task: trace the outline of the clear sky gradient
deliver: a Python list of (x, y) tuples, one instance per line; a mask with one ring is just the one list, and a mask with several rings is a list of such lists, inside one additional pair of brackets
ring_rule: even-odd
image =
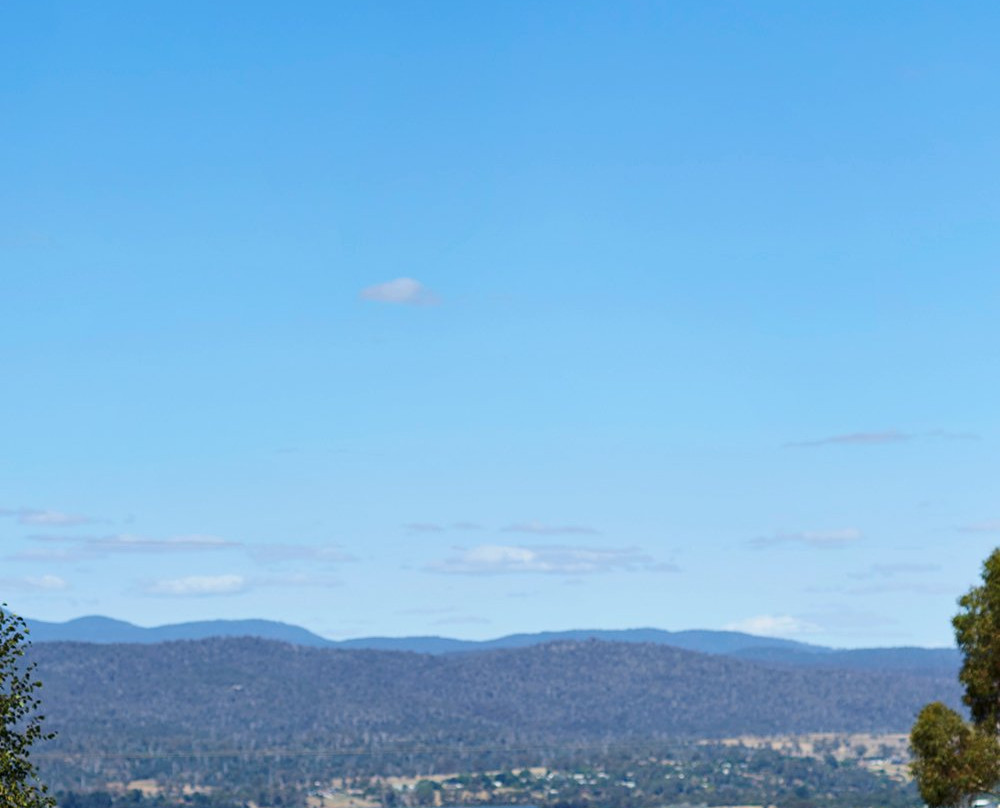
[(0, 353), (0, 596), (21, 614), (55, 621), (98, 612), (148, 625), (202, 618), (268, 617), (300, 624), (327, 636), (442, 634), (465, 637), (580, 627), (737, 628), (841, 646), (948, 643), (954, 605), (1000, 537), (1000, 50), (1000, 6), (986, 2), (766, 2), (78, 3), (17, 0), (0, 5)]

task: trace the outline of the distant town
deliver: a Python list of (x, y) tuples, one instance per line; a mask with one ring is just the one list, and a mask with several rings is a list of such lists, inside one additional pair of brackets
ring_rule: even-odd
[(698, 806), (757, 808), (768, 806), (880, 806), (912, 808), (921, 804), (908, 775), (907, 741), (903, 735), (813, 733), (797, 736), (749, 736), (677, 746), (669, 758), (652, 754), (629, 756), (609, 751), (605, 760), (586, 764), (408, 776), (394, 775), (343, 776), (310, 783), (250, 787), (236, 784), (226, 787), (171, 783), (151, 778), (107, 783), (103, 789), (82, 793), (67, 790), (59, 793), (60, 808), (186, 808), (281, 808), (297, 804), (315, 808), (417, 808), (439, 806), (547, 806), (551, 808)]

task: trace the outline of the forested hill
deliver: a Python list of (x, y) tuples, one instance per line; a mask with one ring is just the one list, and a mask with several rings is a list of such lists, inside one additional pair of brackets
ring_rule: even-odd
[(956, 676), (961, 658), (956, 648), (887, 648), (840, 650), (783, 639), (757, 636), (735, 631), (694, 630), (672, 631), (650, 628), (615, 630), (576, 630), (515, 634), (484, 641), (462, 640), (438, 636), (414, 637), (368, 637), (334, 641), (319, 636), (301, 627), (270, 620), (216, 620), (181, 623), (148, 628), (101, 616), (91, 616), (58, 623), (30, 619), (31, 636), (35, 643), (67, 641), (103, 643), (156, 643), (175, 640), (197, 640), (218, 637), (257, 637), (313, 647), (413, 652), (435, 654), (473, 653), (503, 649), (522, 648), (558, 641), (583, 641), (591, 639), (616, 642), (661, 644), (683, 649), (762, 661), (774, 665), (892, 671), (904, 671), (916, 674)]
[(152, 645), (50, 643), (34, 646), (30, 652), (42, 680), (47, 726), (60, 734), (50, 750), (116, 753), (268, 749), (333, 750), (423, 744), (444, 750), (439, 765), (459, 765), (462, 748), (524, 744), (555, 748), (588, 741), (635, 742), (662, 739), (812, 731), (906, 731), (921, 705), (939, 698), (955, 704), (959, 693), (954, 678), (832, 670), (787, 669), (657, 645), (600, 642), (554, 643), (520, 649), (445, 656), (363, 650), (319, 649), (245, 638), (174, 642)]

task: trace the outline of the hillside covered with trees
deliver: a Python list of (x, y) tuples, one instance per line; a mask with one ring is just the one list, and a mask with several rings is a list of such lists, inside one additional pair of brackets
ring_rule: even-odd
[(269, 768), (295, 778), (346, 772), (415, 773), (545, 763), (572, 750), (633, 747), (694, 738), (816, 731), (905, 731), (920, 705), (932, 698), (959, 699), (955, 680), (922, 675), (791, 669), (655, 645), (596, 642), (560, 643), (467, 655), (436, 656), (396, 652), (319, 649), (255, 639), (215, 639), (146, 645), (41, 644), (30, 650), (45, 679), (44, 696), (48, 727), (58, 732), (58, 739), (47, 747), (43, 767), (56, 782), (82, 784), (144, 776), (181, 777), (194, 781), (248, 774), (267, 756)]

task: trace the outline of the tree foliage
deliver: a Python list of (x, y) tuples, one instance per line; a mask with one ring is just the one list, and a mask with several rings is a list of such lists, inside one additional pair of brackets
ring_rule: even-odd
[(1000, 549), (996, 549), (983, 564), (983, 585), (971, 589), (959, 602), (962, 611), (953, 620), (957, 643), (965, 657), (959, 678), (965, 688), (964, 702), (969, 707), (973, 720), (978, 727), (995, 735), (1000, 729)]
[(56, 802), (47, 795), (45, 786), (39, 782), (35, 769), (29, 757), (29, 750), (35, 742), (52, 737), (43, 732), (37, 692), (42, 685), (35, 677), (34, 664), (24, 664), (23, 657), (28, 644), (27, 629), (23, 619), (8, 612), (4, 603), (0, 608), (0, 804), (5, 808), (51, 808)]
[(968, 706), (972, 721), (967, 723), (958, 713), (939, 702), (929, 704), (921, 710), (910, 736), (914, 757), (912, 770), (922, 797), (931, 808), (963, 805), (982, 793), (995, 793), (1000, 783), (1000, 632), (1000, 547), (983, 564), (982, 585), (974, 587), (959, 600), (960, 611), (953, 620), (957, 643), (965, 658), (959, 677), (965, 690), (963, 701)]

